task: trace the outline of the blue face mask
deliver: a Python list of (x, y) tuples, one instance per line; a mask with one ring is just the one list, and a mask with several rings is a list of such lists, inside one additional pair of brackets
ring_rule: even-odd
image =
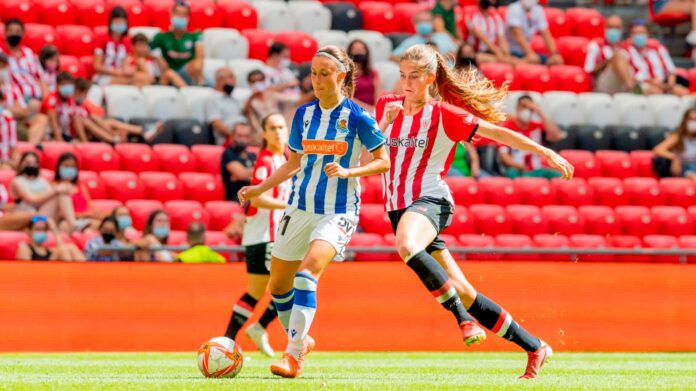
[(40, 245), (46, 242), (48, 238), (47, 232), (43, 231), (37, 231), (32, 233), (32, 239), (35, 243)]
[(184, 30), (187, 28), (188, 20), (187, 18), (179, 17), (172, 17), (171, 19), (171, 23), (175, 30)]
[(153, 234), (159, 239), (163, 239), (167, 237), (169, 235), (170, 231), (169, 227), (154, 227), (153, 230)]
[(123, 231), (132, 226), (132, 220), (130, 216), (124, 216), (117, 216), (116, 219), (118, 224), (119, 230)]
[(615, 28), (607, 28), (605, 32), (605, 38), (609, 43), (613, 44), (617, 43), (621, 40), (622, 34), (622, 33), (621, 29)]
[(60, 167), (59, 170), (59, 176), (61, 179), (71, 181), (77, 177), (78, 171), (76, 167)]
[(647, 35), (645, 34), (637, 34), (632, 37), (632, 42), (635, 47), (639, 48), (643, 48), (646, 46), (647, 42)]
[(128, 27), (127, 24), (123, 23), (111, 23), (110, 28), (112, 32), (116, 33), (123, 34), (127, 31)]
[(64, 84), (60, 86), (59, 87), (59, 94), (64, 98), (69, 98), (73, 96), (75, 91), (75, 86), (72, 84)]
[(423, 36), (431, 34), (433, 31), (433, 27), (432, 23), (428, 22), (418, 22), (415, 27), (417, 34)]

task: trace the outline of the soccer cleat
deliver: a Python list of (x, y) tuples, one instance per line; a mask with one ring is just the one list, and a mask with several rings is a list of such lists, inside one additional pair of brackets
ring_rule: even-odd
[(302, 360), (305, 357), (314, 350), (316, 345), (315, 341), (311, 336), (307, 335), (305, 338), (302, 351), (301, 352), (301, 356)]
[(460, 324), (460, 328), (462, 332), (464, 343), (467, 346), (469, 346), (483, 342), (486, 338), (486, 334), (484, 330), (476, 323), (472, 321), (465, 321)]
[(270, 367), (271, 372), (275, 375), (287, 378), (295, 378), (302, 374), (302, 360), (303, 362), (302, 354), (300, 354), (300, 360), (296, 359), (292, 354), (288, 353), (284, 353), (280, 361), (273, 363)]
[(269, 357), (273, 357), (274, 352), (268, 341), (268, 335), (265, 329), (259, 323), (255, 323), (246, 328), (246, 334), (254, 343), (258, 348), (260, 352)]
[(533, 352), (527, 352), (528, 356), (528, 361), (527, 366), (525, 372), (519, 379), (533, 379), (537, 377), (543, 364), (552, 356), (553, 352), (550, 346), (543, 341), (541, 341), (541, 347), (537, 350)]

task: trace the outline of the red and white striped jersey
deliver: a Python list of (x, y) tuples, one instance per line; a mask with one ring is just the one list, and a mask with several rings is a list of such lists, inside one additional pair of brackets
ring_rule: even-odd
[(0, 160), (5, 161), (10, 160), (12, 151), (17, 144), (16, 121), (8, 111), (3, 111), (0, 115)]
[(22, 93), (18, 86), (10, 83), (3, 83), (1, 87), (2, 91), (2, 98), (4, 98), (0, 102), (5, 109), (11, 109), (17, 106), (22, 107), (26, 107), (26, 102)]
[[(471, 141), (478, 127), (479, 119), (461, 108), (431, 99), (418, 114), (406, 117), (401, 111), (385, 131), (391, 164), (390, 171), (382, 175), (386, 211), (406, 208), (421, 197), (445, 198), (454, 204), (449, 188), (443, 179), (449, 169), (454, 156), (456, 144), (462, 141)], [(403, 100), (403, 96), (388, 95), (380, 98), (376, 106), (376, 119), (381, 122), (387, 102)]]
[(74, 116), (84, 116), (83, 111), (80, 107), (76, 105), (74, 99), (72, 98), (65, 100), (59, 97), (58, 93), (51, 93), (42, 101), (41, 113), (46, 114), (51, 111), (55, 111), (57, 118), (58, 125), (62, 134), (69, 137), (74, 137), (73, 120)]
[(641, 50), (639, 50), (634, 46), (629, 43), (624, 48), (625, 51), (634, 70), (636, 80), (641, 81), (656, 79), (663, 81), (677, 70), (666, 48), (662, 45), (649, 46)]
[(584, 67), (585, 72), (590, 73), (594, 72), (601, 63), (612, 58), (614, 54), (614, 50), (612, 46), (607, 44), (606, 40), (602, 38), (596, 38), (588, 43)]
[(41, 78), (46, 85), (48, 93), (56, 92), (57, 88), (57, 71), (51, 71), (41, 68)]
[(97, 55), (103, 56), (103, 64), (105, 68), (115, 69), (122, 68), (125, 64), (127, 58), (131, 50), (131, 45), (128, 37), (124, 36), (119, 40), (115, 40), (109, 36), (106, 36), (96, 43), (94, 54)]
[[(244, 228), (242, 240), (242, 245), (247, 246), (274, 241), (276, 230), (284, 213), (284, 209), (267, 209), (257, 208), (250, 205), (246, 211), (246, 222)], [(265, 149), (260, 152), (254, 165), (251, 183), (253, 185), (261, 183), (271, 175), (279, 167), (286, 162), (286, 158), (273, 154), (269, 149)], [(272, 197), (278, 199), (283, 200), (287, 202), (291, 191), (291, 182), (287, 181), (272, 189)]]
[(31, 49), (25, 46), (20, 46), (18, 55), (11, 52), (7, 52), (12, 82), (18, 86), (22, 92), (25, 98), (29, 98), (42, 99), (42, 93), (40, 81), (41, 79), (41, 68), (37, 57)]
[[(529, 138), (538, 144), (542, 144), (544, 141), (545, 128), (543, 122), (533, 121), (529, 122), (526, 129), (522, 129), (515, 120), (509, 120), (500, 125), (502, 126), (515, 131)], [(500, 150), (510, 154), (512, 158), (516, 163), (524, 165), (527, 170), (534, 170), (544, 167), (543, 162), (540, 156), (534, 153), (526, 151), (514, 149), (504, 145), (499, 148)]]
[[(505, 33), (505, 23), (501, 16), (496, 11), (491, 9), (488, 15), (484, 15), (480, 10), (473, 14), (467, 24), (469, 30), (477, 29), (493, 43), (498, 44), (498, 38)], [(470, 33), (468, 38), (469, 44), (471, 44), (477, 52), (484, 52), (490, 49), (472, 33)]]

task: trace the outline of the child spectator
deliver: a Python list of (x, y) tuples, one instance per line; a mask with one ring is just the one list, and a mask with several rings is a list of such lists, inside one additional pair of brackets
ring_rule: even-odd
[(55, 45), (45, 45), (39, 53), (39, 62), (41, 66), (41, 77), (47, 88), (48, 93), (52, 93), (56, 91), (57, 83), (57, 76), (59, 69), (59, 53)]
[(375, 104), (379, 96), (381, 96), (380, 80), (377, 71), (372, 67), (370, 51), (366, 43), (360, 40), (354, 40), (349, 45), (347, 49), (347, 54), (354, 62), (356, 66), (355, 79), (355, 87), (354, 100), (367, 111), (372, 112)]
[(653, 149), (655, 155), (670, 161), (670, 175), (677, 177), (686, 177), (696, 182), (696, 108), (691, 108), (684, 113), (681, 123), (675, 131)]
[(44, 100), (42, 106), (42, 113), (47, 115), (53, 138), (56, 141), (70, 141), (76, 138), (84, 142), (88, 141), (86, 132), (84, 128), (83, 113), (74, 100), (75, 88), (75, 81), (72, 75), (66, 72), (60, 72), (57, 78), (57, 91), (48, 95)]
[(122, 6), (116, 6), (110, 12), (108, 24), (108, 35), (104, 37), (100, 42), (97, 42), (94, 52), (94, 68), (95, 74), (93, 79), (98, 85), (121, 84), (129, 85), (134, 83), (135, 69), (126, 62), (127, 57), (131, 51), (130, 41), (127, 36), (128, 29), (127, 12)]

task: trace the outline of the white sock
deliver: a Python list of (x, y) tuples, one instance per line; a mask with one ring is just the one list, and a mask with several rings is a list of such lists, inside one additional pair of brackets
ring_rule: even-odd
[(271, 295), (276, 308), (278, 314), (278, 318), (282, 326), (287, 333), (288, 329), (291, 311), (293, 306), (294, 298), (294, 289), (284, 294), (278, 295)]
[(317, 280), (311, 274), (304, 272), (297, 272), (294, 281), (295, 295), (294, 302), (289, 320), (289, 324), (287, 352), (298, 358), (311, 325), (316, 311), (316, 296)]

